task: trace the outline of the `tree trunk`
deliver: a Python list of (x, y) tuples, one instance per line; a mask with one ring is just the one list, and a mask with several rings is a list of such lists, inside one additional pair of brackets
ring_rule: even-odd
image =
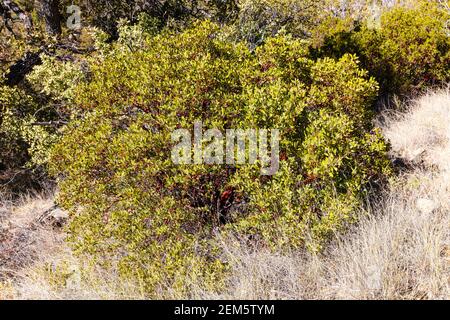
[(53, 36), (61, 35), (62, 31), (61, 26), (62, 16), (60, 12), (60, 0), (42, 0), (41, 12), (46, 24), (46, 29), (49, 34)]

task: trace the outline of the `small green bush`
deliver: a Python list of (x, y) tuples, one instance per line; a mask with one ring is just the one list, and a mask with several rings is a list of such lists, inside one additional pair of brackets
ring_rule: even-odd
[[(440, 8), (436, 1), (419, 1), (415, 6), (396, 6), (389, 10), (384, 11), (381, 17), (381, 28), (370, 28), (367, 23), (345, 23), (336, 18), (330, 20), (316, 32), (324, 39), (316, 52), (318, 56), (326, 56), (339, 57), (346, 53), (356, 54), (361, 58), (362, 66), (370, 72), (380, 84), (383, 93), (398, 94), (406, 94), (422, 90), (427, 87), (444, 83), (450, 81), (450, 37), (446, 29), (446, 25), (450, 18), (450, 13)], [(339, 26), (338, 28), (330, 28), (330, 25)]]
[(34, 106), (31, 98), (24, 95), (21, 95), (19, 91), (2, 85), (0, 88), (0, 131), (0, 138), (1, 166), (3, 170), (12, 168), (17, 165), (20, 166), (25, 164), (29, 159), (26, 142), (22, 139), (23, 135), (22, 136), (19, 123), (20, 114), (34, 108)]
[[(356, 56), (347, 55), (336, 61), (327, 57), (316, 62), (308, 58), (308, 47), (304, 42), (284, 36), (269, 39), (252, 54), (245, 43), (231, 43), (223, 40), (218, 26), (204, 21), (181, 33), (166, 31), (148, 39), (142, 50), (124, 51), (121, 46), (101, 61), (92, 65), (92, 81), (78, 87), (76, 105), (83, 116), (66, 127), (62, 138), (52, 152), (51, 170), (60, 180), (59, 202), (72, 213), (70, 239), (79, 253), (92, 255), (102, 263), (118, 269), (124, 274), (142, 279), (151, 293), (164, 281), (180, 287), (185, 276), (205, 278), (209, 284), (217, 284), (226, 265), (213, 241), (216, 232), (237, 232), (262, 245), (278, 247), (311, 245), (316, 248), (333, 233), (354, 220), (354, 209), (358, 206), (368, 183), (377, 181), (390, 171), (386, 155), (387, 147), (378, 130), (372, 128), (370, 108), (377, 94), (378, 86), (359, 66)], [(196, 120), (202, 120), (204, 128), (216, 128), (220, 130), (263, 128), (280, 130), (280, 169), (275, 176), (261, 176), (261, 165), (175, 165), (171, 159), (171, 132), (181, 128), (191, 129)]]

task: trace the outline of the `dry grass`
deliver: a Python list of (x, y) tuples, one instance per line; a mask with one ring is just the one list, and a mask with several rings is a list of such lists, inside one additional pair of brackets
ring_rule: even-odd
[(416, 162), (416, 164), (421, 161), (431, 169), (435, 165), (440, 173), (448, 173), (450, 170), (449, 166), (450, 150), (449, 144), (450, 138), (450, 85), (448, 88), (437, 92), (430, 92), (426, 95), (412, 102), (403, 110), (395, 112), (386, 112), (382, 118), (381, 126), (383, 127), (386, 138), (391, 141), (394, 155), (404, 159)]
[[(392, 155), (403, 159), (411, 165), (411, 169), (397, 177), (377, 200), (369, 204), (370, 210), (361, 210), (361, 222), (345, 235), (340, 236), (319, 256), (300, 251), (280, 254), (261, 250), (255, 252), (235, 240), (222, 241), (229, 260), (233, 262), (232, 272), (226, 289), (219, 293), (205, 291), (199, 283), (191, 284), (192, 289), (188, 297), (169, 290), (161, 293), (161, 298), (236, 299), (450, 299), (450, 162), (450, 89), (435, 93), (431, 93), (413, 102), (400, 113), (386, 113), (381, 124), (386, 137), (391, 141), (393, 148)], [(61, 233), (48, 228), (36, 228), (36, 217), (53, 203), (45, 197), (39, 197), (32, 201), (24, 201), (18, 206), (5, 200), (0, 210), (0, 222), (9, 224), (7, 234), (15, 234), (14, 248), (23, 248), (12, 255), (14, 263), (5, 265), (0, 259), (0, 274), (16, 275), (12, 280), (0, 284), (0, 298), (33, 299), (137, 299), (146, 298), (138, 284), (125, 283), (114, 274), (106, 273), (93, 266), (84, 265), (74, 258), (61, 240)], [(0, 256), (5, 245), (0, 243)]]
[(0, 299), (11, 297), (13, 290), (11, 283), (16, 281), (24, 276), (23, 271), (30, 266), (35, 266), (39, 261), (52, 256), (55, 252), (63, 243), (64, 233), (54, 227), (49, 221), (45, 221), (46, 214), (54, 205), (50, 194), (43, 193), (39, 194), (30, 194), (14, 200), (4, 194), (0, 194), (1, 199), (0, 212)]
[(64, 240), (66, 235), (62, 228), (60, 218), (65, 218), (61, 211), (55, 207), (53, 193), (40, 193), (28, 195), (14, 201), (3, 195), (0, 204), (0, 299), (43, 299), (47, 300), (74, 299), (140, 299), (144, 297), (141, 289), (138, 285), (124, 282), (109, 272), (83, 262), (75, 258)]
[(1, 203), (0, 212), (0, 279), (5, 278), (14, 278), (23, 268), (32, 265), (46, 254), (51, 255), (58, 246), (63, 243), (64, 234), (45, 221), (46, 214), (54, 205), (52, 197), (47, 194), (31, 194), (16, 200), (11, 200), (3, 195)]
[(74, 299), (144, 299), (141, 288), (137, 284), (127, 283), (109, 272), (83, 262), (73, 256), (64, 240), (65, 234), (59, 223), (59, 210), (54, 208), (53, 193), (45, 193), (24, 196), (20, 200), (11, 201), (3, 195), (0, 208), (0, 299), (43, 299), (47, 300)]
[(22, 271), (22, 277), (12, 285), (13, 299), (30, 300), (42, 299), (47, 300), (141, 300), (146, 298), (141, 286), (137, 283), (127, 282), (120, 278), (115, 274), (85, 263), (74, 257), (67, 247), (61, 246), (59, 251), (54, 254), (53, 257), (42, 260), (31, 267)]

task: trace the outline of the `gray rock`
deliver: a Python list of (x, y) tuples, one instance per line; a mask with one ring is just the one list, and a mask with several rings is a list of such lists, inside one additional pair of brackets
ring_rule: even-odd
[(434, 211), (439, 208), (439, 206), (435, 201), (428, 199), (422, 198), (417, 200), (416, 205), (417, 209), (423, 214), (430, 214)]

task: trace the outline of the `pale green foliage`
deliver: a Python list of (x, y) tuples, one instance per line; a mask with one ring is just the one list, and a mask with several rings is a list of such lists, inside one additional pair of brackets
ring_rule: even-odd
[(100, 29), (95, 27), (90, 27), (86, 29), (88, 34), (92, 38), (94, 46), (97, 52), (97, 57), (100, 57), (111, 50), (111, 45), (108, 41), (109, 37), (107, 33)]
[(34, 68), (32, 73), (27, 76), (28, 81), (31, 83), (38, 92), (51, 97), (55, 100), (62, 101), (70, 101), (73, 99), (74, 89), (84, 78), (80, 63), (69, 61), (61, 61), (54, 57), (43, 55), (41, 57), (42, 63)]
[(2, 86), (0, 89), (0, 121), (0, 130), (1, 162), (5, 167), (14, 168), (25, 166), (31, 167), (45, 164), (48, 159), (48, 150), (54, 139), (53, 135), (48, 131), (41, 127), (33, 125), (38, 120), (35, 114), (38, 109), (37, 105), (32, 98), (20, 90)]
[(132, 51), (143, 49), (149, 37), (158, 33), (158, 20), (149, 16), (145, 14), (141, 14), (138, 20), (138, 24), (130, 25), (129, 21), (125, 20), (120, 20), (118, 24), (118, 28), (119, 38), (117, 42), (125, 49)]

